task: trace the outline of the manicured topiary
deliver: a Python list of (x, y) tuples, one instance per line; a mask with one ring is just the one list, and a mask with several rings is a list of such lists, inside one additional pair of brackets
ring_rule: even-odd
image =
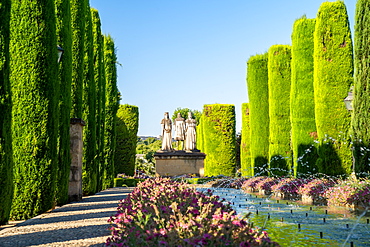
[(268, 162), (269, 138), (269, 114), (268, 91), (268, 54), (266, 54), (251, 56), (247, 63), (247, 84), (249, 100), (250, 118), (250, 132), (251, 130), (250, 138), (251, 166), (254, 170), (252, 175), (267, 175), (266, 169)]
[(56, 24), (57, 44), (65, 50), (59, 63), (59, 83), (60, 87), (59, 110), (59, 124), (58, 147), (58, 167), (56, 193), (56, 200), (58, 204), (65, 204), (68, 200), (68, 192), (70, 168), (71, 164), (70, 147), (70, 122), (71, 100), (72, 63), (72, 42), (71, 23), (70, 0), (55, 0)]
[(137, 106), (135, 106), (124, 104), (126, 105), (120, 105), (117, 114), (117, 133), (115, 159), (114, 166), (115, 164), (115, 173), (117, 174), (124, 173), (131, 176), (135, 174), (135, 163), (136, 149), (137, 137), (139, 114), (139, 110)]
[(114, 167), (115, 157), (116, 143), (117, 133), (116, 129), (117, 119), (117, 112), (119, 105), (119, 99), (120, 101), (119, 92), (117, 86), (117, 70), (116, 65), (117, 59), (115, 46), (112, 37), (108, 35), (104, 37), (104, 57), (105, 69), (106, 91), (106, 107), (105, 130), (105, 144), (104, 146), (105, 150), (104, 155), (105, 153), (105, 168), (102, 174), (102, 188), (105, 189), (113, 186), (113, 180), (115, 176)]
[(9, 42), (10, 0), (4, 0), (0, 5), (0, 113), (0, 178), (0, 226), (8, 222), (11, 205), (13, 189), (13, 171), (12, 173), (13, 166), (12, 157), (11, 120), (11, 100), (10, 93), (9, 70)]
[(270, 121), (269, 128), (269, 152), (270, 170), (272, 174), (284, 175), (290, 173), (292, 168), (290, 138), (291, 127), (290, 118), (290, 95), (291, 73), (291, 47), (287, 45), (272, 45), (268, 52), (268, 76), (269, 98), (269, 117)]
[(234, 174), (236, 165), (235, 140), (235, 106), (228, 104), (212, 104), (208, 105), (204, 105), (204, 108), (202, 116), (204, 146), (204, 150), (207, 156), (206, 157), (204, 167), (206, 176), (219, 175), (224, 175), (229, 176)]
[(314, 64), (313, 61), (314, 39), (313, 35), (315, 28), (315, 19), (307, 19), (305, 16), (295, 21), (293, 28), (292, 39), (291, 83), (290, 102), (291, 124), (292, 128), (291, 132), (294, 169), (294, 174), (313, 172), (317, 172), (315, 165), (317, 158), (317, 152), (314, 146), (314, 141), (317, 136), (315, 118), (314, 98), (313, 77)]
[(348, 94), (350, 87), (353, 83), (353, 60), (351, 35), (346, 8), (344, 2), (340, 1), (334, 2), (325, 2), (321, 5), (317, 15), (314, 36), (314, 88), (315, 108), (316, 126), (320, 144), (318, 148), (319, 158), (316, 163), (320, 172), (330, 175), (347, 174), (351, 173), (352, 162), (348, 132), (350, 127), (350, 113), (345, 107), (343, 100)]
[(97, 153), (97, 147), (96, 143), (98, 139), (96, 135), (96, 86), (94, 78), (94, 44), (92, 26), (92, 20), (90, 8), (88, 7), (86, 12), (85, 29), (85, 46), (84, 71), (83, 92), (83, 118), (87, 124), (84, 128), (84, 134), (83, 138), (84, 142), (83, 149), (83, 193), (87, 195), (96, 193), (98, 190), (98, 170), (99, 160), (96, 159)]
[(46, 211), (52, 208), (55, 202), (55, 186), (57, 166), (57, 135), (59, 127), (58, 120), (59, 83), (58, 78), (57, 47), (55, 20), (55, 8), (54, 1), (26, 0), (11, 0), (10, 25), (10, 74), (12, 105), (12, 132), (14, 157), (14, 194), (11, 212), (12, 219), (27, 219)]
[(83, 108), (82, 104), (83, 100), (82, 96), (83, 94), (83, 85), (84, 57), (84, 48), (86, 13), (88, 4), (86, 0), (81, 0), (77, 1), (71, 1), (71, 16), (72, 38), (72, 74), (71, 97), (72, 104), (71, 113), (71, 118), (82, 118), (82, 114)]
[(202, 116), (198, 119), (197, 124), (196, 130), (197, 136), (196, 145), (197, 149), (204, 153), (205, 152), (204, 147), (204, 136), (203, 131)]
[(352, 121), (354, 145), (355, 165), (355, 172), (370, 172), (369, 160), (370, 158), (370, 114), (369, 110), (370, 104), (370, 92), (369, 83), (370, 73), (369, 69), (370, 59), (370, 49), (368, 45), (368, 41), (370, 37), (370, 31), (368, 27), (370, 23), (370, 1), (358, 0), (356, 6), (355, 25), (354, 46), (355, 55), (354, 59), (355, 71), (355, 76), (353, 110), (353, 116)]
[(241, 172), (242, 176), (246, 176), (250, 177), (254, 175), (253, 169), (251, 165), (251, 161), (250, 142), (251, 138), (250, 133), (250, 112), (249, 103), (243, 103), (242, 106), (242, 134), (240, 150), (240, 154)]

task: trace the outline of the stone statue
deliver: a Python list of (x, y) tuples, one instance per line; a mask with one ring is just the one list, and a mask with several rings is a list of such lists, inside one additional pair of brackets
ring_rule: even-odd
[(169, 117), (169, 113), (167, 112), (165, 112), (164, 117), (165, 118), (161, 120), (162, 130), (162, 145), (161, 150), (164, 151), (172, 151), (172, 122), (170, 118)]
[(196, 120), (194, 119), (192, 119), (192, 113), (190, 112), (188, 112), (188, 117), (186, 121), (185, 120), (186, 125), (186, 129), (185, 144), (185, 150), (188, 151), (196, 150)]
[(178, 141), (177, 142), (177, 148), (179, 148), (179, 141), (184, 141), (185, 139), (185, 119), (181, 117), (181, 114), (179, 113), (178, 112), (177, 117), (174, 122), (175, 130), (175, 135), (174, 140)]

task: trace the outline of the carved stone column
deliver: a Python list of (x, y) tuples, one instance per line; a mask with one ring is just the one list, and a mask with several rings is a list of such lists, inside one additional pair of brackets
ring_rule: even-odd
[(70, 125), (70, 142), (71, 162), (69, 182), (69, 186), (68, 193), (69, 201), (80, 201), (82, 198), (82, 169), (83, 147), (83, 128), (86, 124), (82, 119), (78, 118), (71, 118)]

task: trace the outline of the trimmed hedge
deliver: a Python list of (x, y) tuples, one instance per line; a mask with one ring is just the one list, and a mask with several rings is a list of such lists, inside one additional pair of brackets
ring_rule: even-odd
[(340, 1), (334, 2), (326, 2), (322, 3), (317, 15), (314, 36), (314, 87), (315, 107), (316, 125), (318, 136), (320, 143), (318, 149), (319, 158), (316, 163), (320, 172), (330, 175), (349, 174), (351, 173), (352, 162), (349, 137), (348, 133), (350, 126), (350, 113), (345, 107), (343, 100), (348, 94), (350, 87), (353, 82), (353, 59), (351, 34), (349, 25), (347, 11), (344, 2)]
[(0, 225), (7, 223), (9, 217), (12, 199), (13, 187), (13, 175), (12, 168), (13, 170), (12, 151), (11, 126), (11, 106), (9, 72), (9, 38), (10, 4), (10, 0), (4, 0), (0, 5), (0, 113), (0, 178)]
[(83, 108), (82, 104), (83, 100), (83, 86), (84, 56), (85, 50), (84, 52), (85, 27), (87, 6), (88, 6), (87, 0), (81, 0), (77, 1), (71, 1), (71, 17), (72, 39), (72, 73), (71, 96), (72, 107), (71, 110), (71, 118), (81, 118), (82, 116)]
[(266, 168), (268, 164), (269, 136), (269, 118), (268, 85), (268, 53), (264, 53), (266, 54), (251, 56), (247, 63), (247, 83), (250, 114), (250, 142), (251, 162), (251, 166), (254, 170), (252, 175), (267, 175)]
[(196, 141), (196, 148), (202, 152), (205, 153), (204, 146), (204, 135), (203, 131), (202, 116), (201, 116), (197, 122), (196, 131), (197, 138)]
[(291, 125), (291, 133), (294, 168), (294, 174), (317, 172), (315, 165), (317, 158), (317, 152), (313, 142), (317, 137), (315, 117), (314, 94), (313, 80), (314, 62), (313, 64), (314, 41), (313, 35), (315, 28), (315, 19), (307, 19), (305, 16), (295, 21), (293, 26), (292, 39), (291, 82), (290, 103)]
[(125, 104), (126, 105), (120, 105), (117, 114), (117, 143), (114, 163), (115, 167), (115, 173), (118, 174), (123, 173), (130, 176), (133, 176), (135, 172), (135, 165), (137, 137), (139, 117), (139, 110), (137, 106)]
[(90, 9), (87, 5), (85, 25), (85, 45), (84, 47), (85, 51), (84, 64), (83, 99), (83, 118), (87, 124), (84, 128), (84, 134), (83, 138), (84, 142), (83, 147), (83, 167), (82, 171), (83, 187), (83, 193), (86, 195), (95, 194), (98, 190), (98, 170), (99, 160), (96, 159), (97, 153), (96, 142), (99, 141), (99, 136), (97, 139), (96, 130), (96, 86), (94, 78), (94, 52), (93, 27), (92, 18)]
[(68, 196), (69, 178), (71, 162), (70, 149), (70, 123), (71, 101), (72, 62), (72, 44), (71, 21), (70, 0), (55, 0), (56, 26), (57, 40), (57, 44), (63, 48), (64, 52), (59, 64), (59, 74), (58, 72), (60, 89), (59, 108), (59, 124), (58, 147), (59, 145), (58, 154), (58, 170), (57, 177), (56, 198), (57, 204), (64, 204), (68, 202)]
[(204, 163), (205, 169), (205, 176), (222, 175), (230, 176), (235, 173), (236, 159), (235, 120), (235, 106), (228, 104), (211, 104), (209, 105), (204, 105), (204, 108), (202, 116), (204, 146), (204, 150), (207, 156)]
[(270, 173), (278, 175), (284, 175), (291, 173), (292, 165), (291, 157), (290, 136), (291, 127), (290, 118), (290, 96), (291, 74), (291, 47), (288, 45), (272, 45), (268, 52), (268, 76), (269, 98), (269, 120), (270, 118), (269, 130), (270, 134), (269, 139), (269, 151)]
[(57, 154), (58, 114), (59, 89), (57, 55), (57, 47), (55, 20), (55, 8), (54, 1), (26, 0), (13, 0), (11, 4), (10, 35), (10, 74), (12, 101), (12, 131), (14, 158), (14, 195), (11, 213), (12, 219), (28, 219), (46, 211), (53, 207), (55, 200), (55, 186), (57, 167)]
[(251, 165), (251, 155), (250, 148), (251, 142), (250, 144), (251, 139), (250, 132), (250, 112), (249, 103), (243, 103), (242, 106), (242, 133), (240, 150), (240, 154), (241, 172), (242, 176), (246, 176), (250, 177), (254, 175), (253, 167)]
[(96, 97), (95, 101), (96, 107), (96, 117), (95, 115), (96, 127), (97, 147), (95, 160), (97, 164), (98, 174), (98, 187), (100, 191), (102, 187), (102, 181), (103, 175), (105, 168), (104, 151), (105, 121), (105, 90), (104, 63), (103, 48), (104, 44), (103, 37), (101, 33), (101, 23), (98, 11), (92, 8), (91, 12), (93, 24), (93, 38), (94, 60), (94, 77), (96, 89)]
[(355, 71), (355, 76), (353, 110), (352, 126), (354, 147), (355, 165), (355, 172), (370, 172), (369, 160), (370, 158), (370, 135), (369, 137), (370, 129), (370, 114), (369, 110), (370, 104), (370, 92), (369, 81), (370, 73), (369, 69), (370, 59), (370, 49), (368, 45), (368, 41), (370, 38), (370, 31), (368, 27), (370, 22), (370, 1), (358, 0), (356, 5), (355, 26), (354, 46), (355, 55), (354, 59)]
[(105, 168), (102, 175), (102, 188), (105, 189), (113, 186), (113, 180), (115, 176), (114, 167), (116, 144), (117, 132), (116, 128), (117, 118), (117, 113), (119, 105), (119, 99), (120, 101), (119, 92), (117, 86), (117, 73), (116, 62), (117, 60), (115, 47), (114, 42), (111, 36), (104, 36), (104, 51), (105, 69), (106, 91), (106, 107), (105, 130), (105, 138), (104, 136), (105, 144), (104, 146), (105, 150), (104, 155), (105, 153)]

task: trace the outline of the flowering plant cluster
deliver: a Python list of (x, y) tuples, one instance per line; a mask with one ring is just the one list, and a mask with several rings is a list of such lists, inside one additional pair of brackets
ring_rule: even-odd
[(309, 182), (309, 180), (300, 178), (301, 179), (289, 178), (285, 178), (281, 180), (280, 181), (280, 182), (272, 186), (271, 189), (275, 194), (280, 193), (293, 197), (297, 197), (299, 194), (299, 189), (301, 188)]
[(279, 178), (269, 177), (267, 178), (262, 180), (256, 185), (256, 189), (259, 190), (264, 190), (265, 192), (265, 194), (270, 194), (272, 191), (271, 187), (276, 184), (278, 184), (280, 180)]
[(309, 196), (315, 199), (322, 199), (324, 198), (324, 194), (329, 188), (334, 186), (336, 184), (336, 180), (323, 178), (324, 179), (317, 179), (317, 178), (310, 181), (302, 187), (300, 187), (298, 193), (301, 195)]
[(346, 206), (351, 205), (359, 205), (365, 207), (370, 207), (370, 179), (359, 179), (361, 180), (354, 179), (345, 180), (340, 182), (335, 186), (328, 189), (325, 193), (325, 197), (327, 197), (328, 205), (342, 205)]
[(256, 186), (258, 186), (256, 185), (267, 178), (268, 177), (262, 176), (257, 176), (259, 177), (254, 177), (247, 179), (249, 180), (244, 181), (241, 188), (244, 190), (248, 191), (257, 192), (258, 190)]
[(269, 240), (266, 232), (253, 229), (248, 221), (247, 216), (241, 218), (235, 214), (230, 205), (226, 203), (217, 196), (213, 195), (210, 190), (204, 193), (199, 192), (183, 183), (175, 182), (165, 178), (157, 178), (155, 179), (149, 179), (139, 184), (124, 200), (120, 201), (117, 213), (110, 218), (111, 228), (111, 235), (106, 242), (106, 246), (220, 246), (280, 246), (276, 243)]

